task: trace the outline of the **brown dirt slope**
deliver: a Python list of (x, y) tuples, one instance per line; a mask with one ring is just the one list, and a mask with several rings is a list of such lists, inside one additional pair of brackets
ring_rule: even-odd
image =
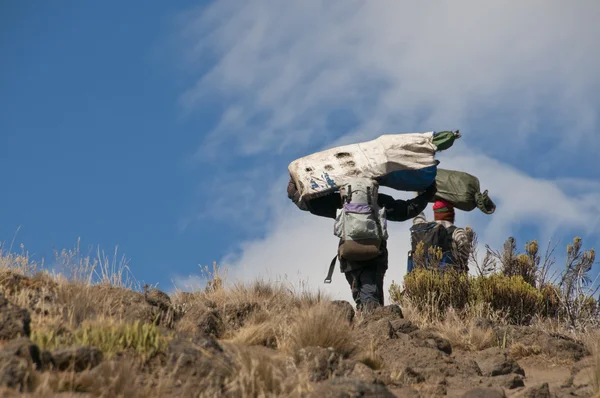
[(511, 326), (488, 319), (463, 319), (449, 313), (443, 322), (425, 322), (410, 304), (385, 306), (370, 313), (356, 313), (349, 303), (331, 301), (321, 295), (295, 290), (283, 284), (261, 282), (225, 287), (217, 282), (202, 292), (176, 294), (172, 297), (156, 289), (135, 290), (108, 284), (93, 285), (44, 275), (27, 275), (4, 269), (0, 274), (0, 396), (157, 397), (195, 397), (204, 396), (243, 397), (437, 397), (592, 397), (597, 390), (598, 364), (590, 338), (586, 339), (537, 324), (526, 326)]

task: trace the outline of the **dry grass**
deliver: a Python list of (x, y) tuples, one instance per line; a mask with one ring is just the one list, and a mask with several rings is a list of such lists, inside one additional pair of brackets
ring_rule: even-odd
[(254, 316), (252, 320), (246, 325), (240, 329), (230, 341), (233, 343), (243, 345), (260, 345), (268, 347), (277, 348), (280, 344), (285, 332), (285, 321), (283, 317), (270, 317), (265, 313), (259, 313), (259, 316)]
[(306, 306), (311, 306), (320, 302), (330, 300), (322, 292), (312, 292), (305, 286), (301, 284), (297, 287), (289, 283), (282, 281), (271, 281), (259, 279), (249, 283), (235, 283), (231, 286), (227, 286), (223, 283), (218, 284), (216, 288), (211, 285), (208, 286), (209, 288), (195, 294), (194, 299), (204, 302), (209, 301), (214, 303), (217, 308), (222, 308), (228, 305), (237, 305), (250, 303), (254, 303), (258, 304), (260, 308), (275, 312), (284, 312), (291, 308), (296, 308)]
[(327, 303), (320, 303), (311, 307), (297, 311), (283, 341), (283, 349), (290, 353), (294, 353), (303, 348), (310, 347), (318, 347), (331, 348), (344, 357), (348, 357), (356, 352), (357, 346), (352, 329), (346, 319), (346, 315), (337, 307)]
[(109, 288), (122, 289), (123, 293), (131, 295), (140, 290), (139, 285), (132, 275), (124, 257), (119, 259), (117, 249), (111, 257), (98, 249), (94, 255), (83, 256), (78, 243), (76, 248), (55, 253), (55, 257), (52, 272), (44, 268), (44, 264), (32, 261), (27, 251), (21, 245), (21, 253), (13, 253), (0, 246), (0, 292), (4, 292), (11, 301), (17, 305), (32, 310), (32, 324), (64, 324), (75, 329), (84, 321), (113, 316), (118, 307), (124, 307), (123, 298), (115, 294), (106, 294)]
[(256, 348), (254, 349), (240, 345), (230, 345), (226, 348), (234, 359), (234, 369), (226, 384), (224, 394), (228, 396), (237, 397), (269, 397), (286, 396), (294, 392), (299, 393), (309, 391), (308, 375), (299, 370), (283, 356), (274, 351)]
[(454, 309), (450, 308), (447, 312), (444, 319), (433, 326), (443, 337), (449, 340), (453, 348), (468, 351), (478, 351), (497, 345), (496, 336), (491, 328), (481, 328), (476, 325), (474, 319), (469, 317), (465, 318), (460, 316)]
[(517, 360), (519, 359), (541, 354), (543, 349), (538, 345), (524, 345), (518, 342), (510, 345), (509, 348), (509, 352), (512, 357)]
[(286, 311), (269, 311), (265, 310), (256, 312), (249, 322), (237, 331), (233, 338), (227, 341), (237, 344), (250, 345), (261, 345), (275, 348), (292, 355), (302, 348), (311, 347), (318, 347), (331, 348), (346, 358), (358, 352), (353, 330), (346, 318), (346, 314), (338, 307), (326, 302), (299, 299), (294, 302), (294, 306)]
[[(78, 248), (58, 253), (61, 273), (44, 272), (41, 265), (32, 263), (28, 253), (13, 254), (0, 250), (0, 290), (8, 291), (10, 301), (32, 310), (32, 340), (42, 348), (50, 350), (75, 344), (96, 346), (103, 351), (107, 360), (94, 369), (80, 373), (64, 372), (34, 373), (35, 386), (31, 396), (51, 396), (57, 393), (88, 393), (94, 396), (113, 396), (152, 397), (180, 395), (208, 396), (261, 397), (300, 395), (311, 390), (308, 369), (296, 367), (295, 354), (303, 348), (316, 347), (331, 348), (343, 357), (361, 362), (374, 370), (384, 369), (399, 383), (410, 382), (414, 377), (408, 371), (383, 362), (381, 352), (374, 339), (354, 329), (362, 316), (358, 313), (353, 326), (346, 319), (347, 314), (320, 292), (313, 293), (302, 283), (297, 285), (284, 281), (259, 280), (248, 283), (229, 284), (217, 268), (213, 266), (213, 276), (204, 289), (193, 293), (177, 292), (171, 299), (174, 308), (183, 315), (188, 314), (172, 329), (198, 332), (196, 311), (215, 311), (222, 319), (224, 331), (219, 342), (226, 352), (209, 377), (199, 380), (200, 376), (180, 380), (176, 375), (177, 366), (163, 366), (170, 335), (144, 318), (134, 322), (126, 311), (139, 300), (147, 306), (142, 294), (131, 290), (137, 286), (124, 259), (119, 259), (116, 252), (110, 257), (98, 252), (93, 256), (82, 256)], [(418, 290), (418, 300), (395, 291), (405, 317), (417, 326), (436, 330), (458, 350), (477, 351), (500, 344), (491, 329), (478, 327), (480, 318), (491, 319), (496, 326), (509, 322), (508, 315), (492, 305), (501, 298), (510, 304), (512, 295), (520, 286), (505, 286), (506, 278), (491, 286), (479, 284), (458, 301), (462, 309), (453, 310), (449, 294), (456, 290), (455, 282), (466, 283), (463, 276), (455, 275), (438, 282), (431, 274), (414, 275), (413, 291)], [(586, 341), (594, 355), (594, 389), (600, 392), (600, 341), (595, 334)], [(539, 347), (513, 343), (508, 347), (513, 358), (521, 358), (539, 354)], [(534, 321), (536, 326), (565, 333), (562, 323), (539, 318)], [(475, 294), (493, 297), (488, 304), (472, 299)], [(423, 290), (422, 286), (439, 289), (440, 295)], [(159, 369), (147, 370), (158, 363)], [(142, 316), (135, 312), (133, 318)]]
[(0, 243), (0, 270), (9, 270), (20, 275), (27, 276), (35, 275), (40, 266), (38, 263), (31, 260), (28, 251), (26, 251), (23, 244), (20, 245), (21, 253), (17, 253), (13, 252), (13, 243), (7, 248), (4, 244)]
[(110, 318), (102, 320), (87, 321), (79, 328), (72, 332), (58, 333), (55, 328), (33, 329), (31, 337), (32, 341), (42, 349), (52, 350), (75, 345), (98, 347), (108, 359), (119, 353), (129, 351), (133, 353), (144, 362), (159, 353), (165, 352), (169, 338), (162, 335), (158, 327), (152, 324), (145, 324), (138, 321), (131, 323), (125, 323)]
[(385, 367), (385, 364), (381, 355), (377, 352), (377, 348), (375, 344), (374, 338), (368, 344), (367, 348), (363, 349), (358, 356), (358, 361), (364, 364), (370, 368), (374, 370), (379, 370)]
[(35, 379), (37, 384), (31, 396), (52, 396), (58, 393), (61, 397), (70, 392), (79, 393), (88, 393), (94, 396), (103, 397), (141, 397), (148, 396), (149, 389), (140, 388), (138, 377), (135, 372), (136, 368), (134, 364), (126, 361), (115, 362), (113, 361), (105, 361), (92, 370), (87, 370), (80, 373), (70, 372), (64, 372), (58, 373), (50, 372), (46, 372), (42, 374), (37, 374)]
[(195, 330), (198, 317), (207, 311), (212, 311), (221, 314), (220, 321), (225, 329), (222, 333), (222, 337), (228, 341), (240, 344), (261, 345), (276, 347), (280, 345), (286, 329), (291, 323), (293, 317), (304, 310), (329, 301), (328, 297), (320, 292), (312, 292), (303, 283), (296, 286), (282, 281), (269, 281), (261, 279), (248, 283), (239, 283), (227, 284), (219, 277), (218, 282), (212, 281), (206, 285), (205, 289), (192, 293), (177, 291), (172, 298), (173, 306), (184, 315), (178, 325), (176, 330), (184, 331)]

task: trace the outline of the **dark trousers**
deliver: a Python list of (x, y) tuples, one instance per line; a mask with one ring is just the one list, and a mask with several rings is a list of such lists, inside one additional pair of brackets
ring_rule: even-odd
[(360, 262), (352, 262), (341, 260), (341, 267), (351, 288), (353, 298), (358, 309), (370, 309), (384, 305), (384, 290), (383, 285), (384, 281), (384, 277), (388, 267), (388, 257), (387, 246), (384, 241), (381, 250), (381, 254), (374, 259)]
[(384, 305), (384, 292), (383, 287), (384, 277), (386, 270), (382, 270), (377, 267), (371, 266), (365, 266), (365, 267), (353, 270), (345, 273), (346, 278), (352, 290), (352, 295), (358, 309), (370, 309)]

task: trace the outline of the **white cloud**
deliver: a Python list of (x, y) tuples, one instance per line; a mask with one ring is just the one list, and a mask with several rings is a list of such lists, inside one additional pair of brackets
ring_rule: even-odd
[[(600, 27), (594, 19), (600, 9), (600, 2), (587, 0), (570, 3), (538, 0), (516, 3), (443, 0), (428, 4), (403, 1), (251, 1), (243, 3), (224, 0), (190, 14), (186, 25), (187, 61), (215, 62), (182, 97), (182, 104), (191, 111), (210, 101), (221, 101), (226, 105), (217, 127), (206, 136), (196, 156), (203, 159), (251, 157), (255, 172), (230, 181), (233, 191), (251, 192), (252, 203), (259, 196), (254, 187), (270, 187), (270, 201), (259, 210), (265, 231), (260, 239), (245, 241), (236, 255), (225, 259), (236, 271), (234, 277), (249, 278), (261, 273), (297, 275), (309, 279), (311, 286), (320, 286), (336, 247), (331, 221), (300, 212), (285, 198), (285, 169), (273, 171), (273, 157), (373, 138), (381, 134), (459, 128), (466, 136), (440, 157), (443, 167), (465, 170), (477, 175), (499, 205), (493, 217), (476, 212), (460, 215), (458, 223), (469, 223), (481, 233), (481, 241), (498, 246), (519, 225), (537, 223), (541, 241), (579, 230), (591, 235), (599, 226), (600, 187), (591, 181), (551, 177), (563, 164), (559, 159), (589, 161), (600, 147), (598, 110), (600, 106), (600, 54), (595, 49)], [(392, 226), (388, 280), (400, 280), (405, 267), (410, 222)], [(340, 110), (351, 116), (357, 129), (342, 132), (329, 126), (333, 112)], [(548, 178), (534, 178), (507, 163), (517, 165), (542, 164)], [(349, 300), (349, 293), (343, 276), (338, 273), (329, 289)], [(283, 179), (265, 186), (264, 171)], [(245, 203), (240, 210), (241, 217), (257, 208)], [(576, 177), (577, 171), (561, 174)]]
[[(191, 40), (199, 58), (211, 54), (217, 56), (217, 62), (182, 98), (187, 107), (199, 106), (205, 100), (224, 99), (229, 104), (218, 126), (202, 145), (211, 152), (225, 144), (243, 154), (253, 154), (305, 145), (333, 134), (325, 127), (331, 110), (339, 107), (351, 110), (361, 122), (361, 135), (378, 135), (384, 130), (401, 128), (405, 131), (424, 125), (442, 128), (459, 126), (496, 143), (505, 143), (507, 139), (530, 148), (532, 138), (554, 137), (572, 149), (580, 148), (582, 140), (598, 149), (597, 125), (600, 82), (600, 54), (594, 50), (600, 27), (594, 19), (600, 9), (598, 2), (589, 0), (567, 3), (559, 1), (531, 1), (508, 7), (503, 2), (437, 1), (435, 5), (403, 1), (308, 1), (296, 2), (252, 1), (233, 8), (234, 1), (221, 1), (201, 12), (190, 25), (198, 30)], [(489, 137), (494, 123), (501, 124), (508, 118), (510, 122), (501, 137)], [(552, 119), (557, 131), (545, 131), (540, 128), (543, 118)], [(479, 126), (472, 120), (484, 114), (487, 119)]]

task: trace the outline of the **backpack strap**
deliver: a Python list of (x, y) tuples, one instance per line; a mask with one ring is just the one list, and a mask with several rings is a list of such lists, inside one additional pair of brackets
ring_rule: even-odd
[(448, 234), (451, 238), (454, 232), (457, 228), (455, 225), (453, 225), (445, 229), (448, 231)]
[(449, 250), (452, 250), (453, 236), (453, 234), (457, 228), (457, 227), (453, 225), (447, 228), (446, 227), (447, 233), (447, 245), (449, 246)]
[(454, 231), (458, 228), (454, 225), (451, 226), (447, 228), (446, 229), (446, 246), (447, 251), (446, 252), (453, 263), (457, 262), (456, 261), (454, 257), (453, 246), (453, 235)]
[(332, 260), (329, 267), (328, 273), (325, 280), (324, 279), (324, 283), (328, 284), (331, 283), (333, 274), (335, 268), (335, 264), (338, 257), (338, 255), (336, 255)]

